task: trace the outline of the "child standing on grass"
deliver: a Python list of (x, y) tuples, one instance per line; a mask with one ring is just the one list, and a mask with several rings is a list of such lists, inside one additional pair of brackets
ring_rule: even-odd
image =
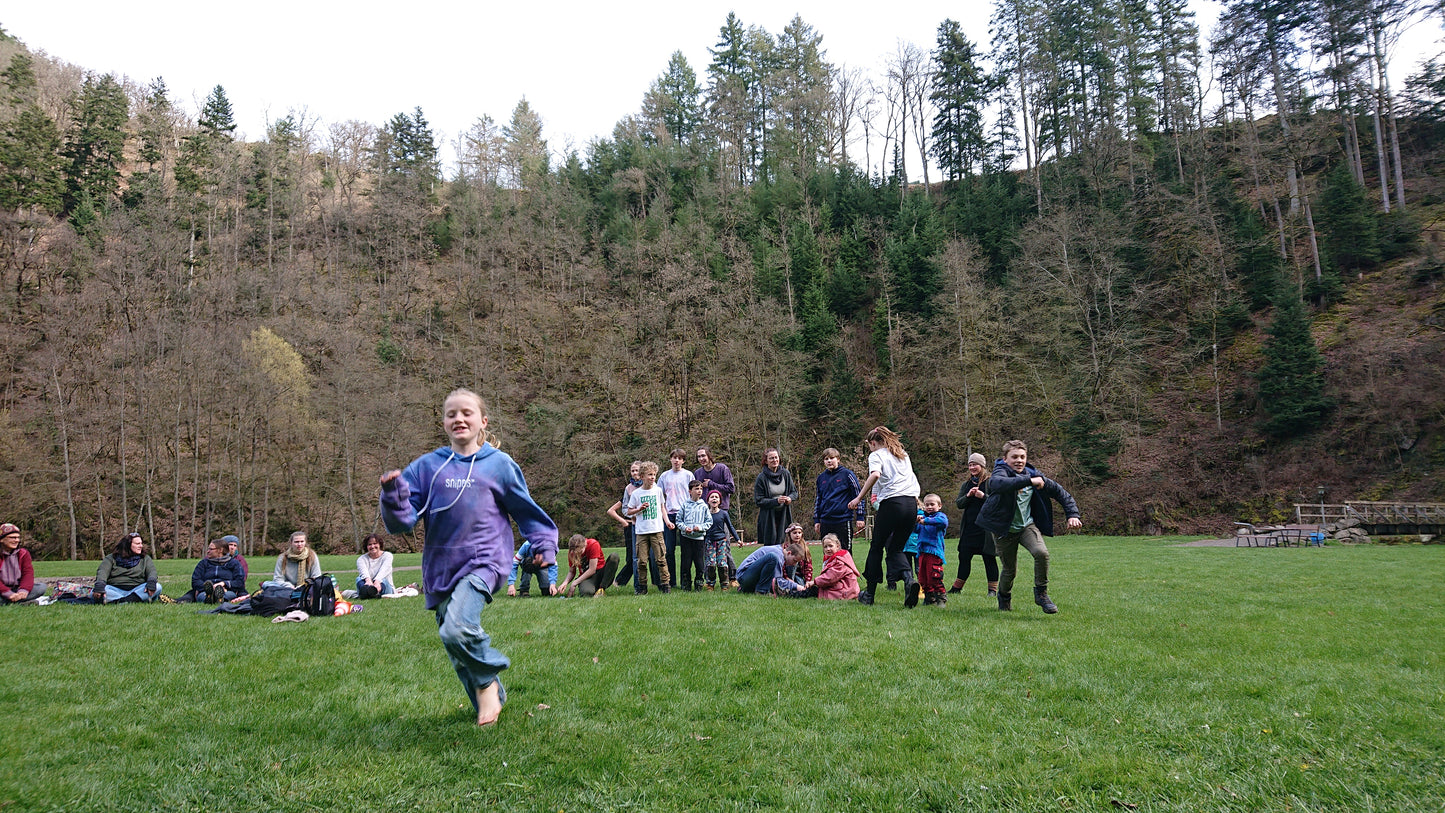
[(676, 527), (683, 504), (689, 499), (689, 486), (696, 478), (692, 472), (683, 468), (687, 454), (679, 447), (670, 452), (670, 469), (658, 477), (657, 484), (664, 492), (668, 519), (673, 525), (663, 532), (666, 549), (666, 561), (671, 577), (669, 584), (673, 587), (678, 586), (679, 580), (677, 565), (677, 548), (681, 543)]
[(569, 576), (557, 588), (557, 594), (565, 596), (580, 595), (584, 597), (605, 596), (604, 587), (609, 584), (617, 569), (618, 561), (616, 554), (609, 554), (604, 559), (600, 543), (595, 539), (587, 538), (580, 534), (574, 534), (569, 539)]
[(480, 623), (482, 612), (505, 583), (513, 555), (512, 520), (532, 546), (534, 564), (543, 566), (556, 559), (558, 531), (554, 522), (530, 496), (524, 476), (514, 460), (486, 441), (488, 418), (485, 402), (470, 390), (458, 389), (447, 396), (443, 405), (443, 427), (451, 443), (414, 460), (404, 471), (390, 471), (381, 478), (381, 514), (390, 533), (409, 533), (418, 521), (425, 521), (425, 537), (422, 565), (427, 608), (435, 611), (441, 641), (477, 713), (477, 724), (484, 727), (497, 721), (507, 695), (498, 675), (511, 664), (508, 658), (494, 647)]
[(1048, 614), (1058, 613), (1057, 607), (1047, 593), (1049, 556), (1043, 537), (1053, 535), (1053, 518), (1050, 498), (1061, 503), (1068, 518), (1067, 524), (1070, 529), (1082, 528), (1079, 509), (1073, 497), (1056, 482), (1048, 479), (1028, 463), (1027, 447), (1021, 440), (1010, 440), (1003, 446), (1003, 458), (995, 462), (994, 469), (986, 483), (987, 496), (978, 516), (978, 524), (991, 534), (1002, 566), (998, 591), (998, 606), (1001, 611), (1011, 611), (1011, 589), (1016, 575), (1018, 547), (1023, 546), (1034, 558), (1034, 584), (1035, 602)]
[(726, 591), (734, 577), (732, 570), (729, 543), (738, 539), (727, 511), (721, 508), (722, 492), (712, 491), (707, 494), (707, 503), (710, 513), (710, 525), (704, 539), (706, 550), (706, 567), (705, 574), (707, 590), (712, 590), (717, 582), (721, 581), (721, 590)]
[(679, 511), (677, 520), (682, 571), (678, 581), (684, 591), (702, 590), (706, 555), (704, 539), (712, 523), (711, 512), (707, 503), (702, 500), (703, 485), (700, 481), (694, 480), (689, 483), (688, 499), (684, 501)]
[(659, 468), (655, 462), (647, 461), (640, 465), (642, 484), (629, 495), (624, 514), (634, 521), (636, 548), (634, 583), (635, 594), (642, 595), (647, 593), (647, 568), (649, 557), (657, 564), (657, 574), (654, 578), (654, 583), (665, 594), (670, 591), (670, 576), (664, 556), (664, 528), (675, 528), (665, 511), (665, 495), (662, 489), (655, 484)]
[(917, 572), (924, 596), (923, 604), (942, 606), (946, 604), (942, 574), (945, 561), (944, 537), (949, 523), (948, 517), (942, 510), (942, 500), (936, 493), (924, 496), (922, 514), (918, 519), (918, 557)]

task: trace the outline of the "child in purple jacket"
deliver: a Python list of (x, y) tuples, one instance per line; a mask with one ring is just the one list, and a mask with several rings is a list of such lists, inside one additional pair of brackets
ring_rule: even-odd
[(534, 563), (543, 567), (556, 561), (558, 532), (554, 521), (531, 499), (523, 473), (512, 458), (485, 441), (488, 418), (484, 401), (470, 390), (458, 389), (447, 396), (443, 408), (443, 426), (451, 443), (413, 461), (404, 471), (391, 471), (382, 477), (381, 512), (390, 533), (409, 533), (419, 520), (426, 520), (422, 565), (427, 608), (435, 610), (441, 641), (476, 711), (478, 726), (496, 722), (506, 697), (498, 674), (511, 664), (508, 658), (492, 646), (479, 621), (483, 610), (505, 583), (512, 564), (514, 545), (511, 521), (515, 520), (523, 536), (531, 542)]

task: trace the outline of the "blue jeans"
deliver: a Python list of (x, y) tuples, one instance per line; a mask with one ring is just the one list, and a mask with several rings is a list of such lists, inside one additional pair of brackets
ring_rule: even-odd
[(489, 586), (480, 572), (473, 572), (456, 585), (452, 593), (442, 600), (435, 612), (442, 644), (474, 708), (477, 712), (477, 693), (495, 681), (499, 684), (499, 696), (505, 703), (505, 691), (500, 684), (499, 673), (510, 666), (510, 661), (504, 654), (491, 646), (489, 637), (482, 628), (480, 621), (483, 610), (492, 600)]
[[(147, 585), (143, 583), (129, 590), (106, 584), (104, 591), (104, 603), (110, 603), (122, 600), (129, 596), (133, 596), (143, 602), (151, 602), (154, 598), (146, 592)], [(158, 596), (161, 589), (158, 584), (156, 592)]]

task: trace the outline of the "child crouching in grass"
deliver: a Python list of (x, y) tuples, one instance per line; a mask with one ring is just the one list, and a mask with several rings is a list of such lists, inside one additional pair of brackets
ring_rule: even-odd
[(823, 567), (815, 579), (804, 585), (785, 578), (778, 579), (775, 583), (776, 593), (781, 596), (803, 598), (816, 597), (820, 599), (855, 600), (860, 592), (858, 584), (859, 572), (849, 552), (843, 548), (838, 535), (831, 533), (823, 536), (824, 561)]
[(557, 594), (565, 596), (579, 595), (586, 597), (605, 595), (604, 587), (611, 583), (618, 566), (617, 554), (610, 554), (604, 559), (599, 541), (575, 533), (569, 539), (569, 576), (557, 588)]
[(495, 724), (507, 697), (498, 676), (511, 662), (492, 645), (480, 622), (482, 612), (504, 586), (514, 553), (513, 519), (532, 546), (534, 565), (543, 566), (556, 559), (558, 527), (530, 495), (524, 476), (514, 460), (486, 441), (488, 419), (485, 402), (471, 390), (457, 389), (443, 403), (443, 427), (451, 443), (416, 459), (403, 471), (390, 471), (381, 478), (380, 510), (388, 531), (397, 534), (409, 533), (419, 520), (426, 524), (422, 564), (427, 609), (434, 609), (443, 646), (477, 713), (477, 725)]

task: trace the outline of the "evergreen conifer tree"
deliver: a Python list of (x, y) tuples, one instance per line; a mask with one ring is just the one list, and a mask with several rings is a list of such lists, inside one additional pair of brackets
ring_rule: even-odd
[(1266, 433), (1277, 438), (1288, 438), (1304, 434), (1316, 428), (1333, 407), (1332, 400), (1324, 392), (1323, 360), (1311, 335), (1310, 321), (1302, 302), (1293, 290), (1286, 289), (1277, 298), (1274, 318), (1269, 328), (1269, 339), (1264, 348), (1265, 363), (1257, 375), (1261, 404), (1267, 416), (1263, 426)]

